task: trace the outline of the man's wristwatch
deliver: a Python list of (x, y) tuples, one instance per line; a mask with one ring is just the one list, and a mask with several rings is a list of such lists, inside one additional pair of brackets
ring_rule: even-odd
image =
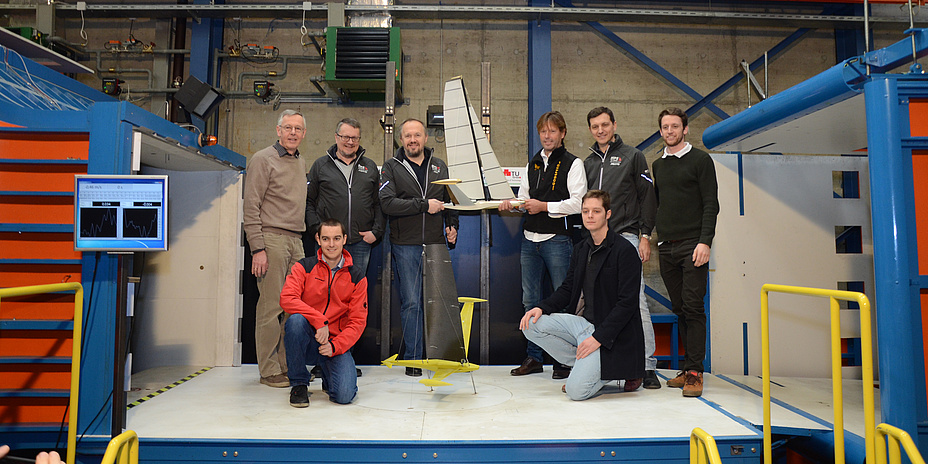
[(641, 238), (646, 239), (649, 241), (651, 240), (651, 235), (647, 234), (641, 234)]

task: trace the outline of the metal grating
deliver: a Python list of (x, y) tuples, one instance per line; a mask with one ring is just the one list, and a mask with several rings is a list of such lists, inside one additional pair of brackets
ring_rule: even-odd
[(384, 28), (341, 28), (337, 30), (336, 49), (336, 60), (335, 75), (336, 79), (385, 79), (385, 65), (390, 56), (390, 29)]

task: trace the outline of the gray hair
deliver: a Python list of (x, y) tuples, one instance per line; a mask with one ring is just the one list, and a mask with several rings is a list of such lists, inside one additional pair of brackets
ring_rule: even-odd
[(359, 134), (361, 130), (359, 121), (353, 118), (344, 118), (337, 123), (336, 129), (336, 133), (338, 133), (343, 125), (348, 125), (359, 130)]
[(278, 126), (282, 125), (284, 117), (293, 116), (295, 115), (303, 118), (303, 124), (305, 129), (305, 117), (297, 110), (288, 109), (281, 112), (278, 119), (277, 124)]

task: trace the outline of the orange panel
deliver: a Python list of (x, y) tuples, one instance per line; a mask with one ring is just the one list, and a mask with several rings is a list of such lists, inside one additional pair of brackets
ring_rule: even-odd
[(911, 99), (909, 103), (910, 123), (910, 135), (914, 137), (921, 137), (928, 136), (928, 99)]
[(73, 197), (66, 197), (52, 196), (48, 197), (28, 196), (4, 196), (0, 205), (0, 223), (55, 224), (73, 224), (74, 208)]
[(74, 251), (73, 233), (24, 233), (0, 232), (0, 259), (81, 259), (81, 252)]
[(0, 319), (38, 319), (65, 320), (73, 319), (74, 310), (73, 295), (56, 295), (55, 297), (45, 296), (24, 301), (22, 300), (10, 300), (4, 299), (0, 305)]
[(0, 406), (0, 423), (4, 424), (27, 423), (60, 423), (62, 419), (67, 420), (66, 412), (68, 403), (68, 398), (8, 398), (4, 399), (4, 404)]
[(12, 287), (71, 282), (75, 282), (80, 281), (81, 275), (81, 265), (20, 264), (0, 264), (0, 286), (7, 287)]
[(0, 356), (25, 356), (30, 357), (71, 356), (72, 344), (71, 331), (36, 331), (14, 330), (5, 330), (0, 340)]
[(70, 365), (58, 364), (5, 364), (0, 366), (0, 389), (70, 389)]
[(913, 151), (912, 161), (913, 169), (913, 176), (916, 235), (918, 252), (917, 253), (919, 274), (924, 275), (928, 274), (928, 182), (924, 182), (928, 177), (928, 151)]
[(928, 289), (923, 289), (920, 291), (921, 307), (921, 312), (923, 347), (923, 361), (925, 365), (925, 371), (924, 369), (926, 384), (926, 398), (928, 398), (928, 339), (925, 338), (928, 336)]
[(47, 160), (88, 159), (89, 148), (88, 135), (79, 133), (7, 133), (0, 135), (0, 158), (11, 159), (40, 159)]
[[(655, 355), (663, 356), (667, 356), (671, 355), (672, 337), (671, 338), (672, 329), (672, 325), (668, 323), (654, 323), (653, 326), (655, 334), (655, 342), (656, 344)], [(684, 355), (684, 348), (681, 342), (678, 347), (678, 355)]]
[(3, 190), (12, 191), (33, 191), (74, 192), (74, 175), (86, 173), (86, 165), (59, 165), (37, 164), (5, 164), (0, 166), (0, 184)]

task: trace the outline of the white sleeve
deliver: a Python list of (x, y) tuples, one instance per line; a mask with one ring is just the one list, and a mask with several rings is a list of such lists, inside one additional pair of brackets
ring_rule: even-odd
[(587, 190), (587, 180), (585, 171), (582, 160), (576, 157), (568, 172), (567, 184), (570, 195), (567, 199), (557, 202), (548, 202), (547, 205), (549, 216), (554, 217), (561, 217), (572, 214), (580, 214), (582, 205), (582, 198)]

